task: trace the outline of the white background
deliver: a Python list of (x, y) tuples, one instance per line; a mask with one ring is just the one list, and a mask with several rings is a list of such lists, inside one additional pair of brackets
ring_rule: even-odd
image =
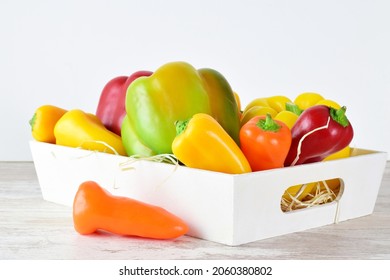
[(0, 122), (1, 126), (0, 147), (0, 160), (31, 160), (28, 142), (32, 138), (28, 122), (37, 107), (44, 104), (51, 104), (68, 109), (78, 108), (95, 113), (100, 93), (106, 82), (115, 76), (128, 75), (138, 70), (155, 70), (164, 63), (177, 60), (187, 61), (197, 68), (208, 67), (216, 69), (226, 77), (235, 91), (240, 94), (243, 106), (254, 98), (282, 94), (294, 99), (301, 92), (314, 91), (347, 107), (347, 114), (356, 131), (352, 146), (390, 152), (389, 113), (390, 71), (390, 0), (346, 0), (332, 1), (288, 0), (280, 1), (250, 0), (225, 1), (203, 0), (182, 1), (178, 0), (150, 1), (80, 0), (56, 1), (0, 0)]

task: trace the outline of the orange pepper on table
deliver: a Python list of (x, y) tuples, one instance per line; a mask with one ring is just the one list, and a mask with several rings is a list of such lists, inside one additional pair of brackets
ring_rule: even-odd
[(188, 227), (183, 220), (164, 209), (160, 207), (142, 202), (131, 198), (119, 196), (115, 196), (105, 190), (97, 183), (93, 181), (86, 181), (81, 184), (75, 196), (73, 206), (73, 220), (75, 230), (81, 234), (91, 234), (98, 230), (104, 230), (119, 235), (134, 236), (158, 239), (171, 239), (176, 238), (187, 233)]

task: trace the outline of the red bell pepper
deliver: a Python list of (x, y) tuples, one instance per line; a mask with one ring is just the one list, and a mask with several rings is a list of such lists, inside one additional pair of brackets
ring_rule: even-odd
[(321, 161), (326, 157), (348, 146), (352, 140), (354, 133), (352, 126), (345, 114), (346, 108), (335, 109), (324, 105), (316, 105), (303, 111), (291, 130), (292, 134), (292, 141), (290, 149), (285, 161), (285, 166), (290, 166)]
[(122, 76), (116, 77), (109, 81), (102, 90), (96, 112), (97, 117), (100, 119), (107, 129), (121, 136), (121, 128), (123, 119), (126, 114), (125, 106), (126, 92), (129, 85), (136, 79), (143, 76), (149, 76), (154, 72), (146, 71), (138, 71), (129, 76)]

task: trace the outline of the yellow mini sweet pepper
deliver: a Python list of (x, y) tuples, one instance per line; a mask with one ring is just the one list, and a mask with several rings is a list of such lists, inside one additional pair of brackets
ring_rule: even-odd
[(251, 172), (251, 168), (245, 156), (237, 144), (214, 118), (208, 114), (198, 113), (188, 120), (180, 121), (176, 122), (177, 135), (172, 144), (172, 150), (177, 159), (185, 165), (189, 167), (214, 171), (233, 174), (237, 174)]
[(56, 141), (56, 144), (65, 146), (74, 147), (90, 150), (122, 155), (126, 155), (126, 152), (123, 146), (121, 137), (105, 128), (104, 126), (97, 117), (78, 109), (74, 109), (67, 112), (58, 120), (54, 128), (54, 133)]

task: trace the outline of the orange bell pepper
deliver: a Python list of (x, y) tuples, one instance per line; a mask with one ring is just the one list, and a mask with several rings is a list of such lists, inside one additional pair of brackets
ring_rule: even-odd
[(267, 114), (266, 116), (258, 116), (253, 118), (241, 127), (240, 136), (241, 149), (248, 160), (253, 171), (257, 171), (275, 168), (280, 168), (284, 166), (284, 161), (290, 148), (292, 138), (290, 129), (288, 128), (286, 124), (280, 121), (272, 119), (271, 115)]
[(172, 144), (172, 150), (177, 159), (185, 165), (189, 167), (227, 173), (235, 174), (251, 172), (250, 166), (246, 158), (234, 140), (212, 116), (202, 113), (198, 113), (188, 120), (176, 122), (177, 135)]
[(120, 235), (146, 237), (144, 238), (167, 239), (176, 238), (185, 234), (188, 230), (188, 226), (179, 218), (162, 208), (129, 198), (112, 195), (95, 182), (91, 181), (86, 181), (80, 185), (74, 199), (73, 208), (73, 219), (75, 230), (81, 234), (91, 234), (98, 230), (103, 230)]

